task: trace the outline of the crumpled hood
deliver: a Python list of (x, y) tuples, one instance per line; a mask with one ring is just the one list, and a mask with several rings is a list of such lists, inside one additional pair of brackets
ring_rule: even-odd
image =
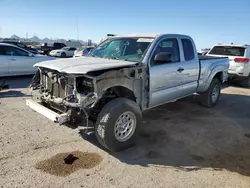
[(104, 70), (112, 68), (116, 68), (135, 65), (138, 63), (136, 62), (132, 62), (120, 60), (107, 59), (94, 57), (86, 57), (82, 56), (84, 57), (75, 58), (61, 59), (49, 61), (41, 62), (34, 65), (34, 67), (41, 67), (51, 69), (70, 74), (85, 74), (92, 71)]

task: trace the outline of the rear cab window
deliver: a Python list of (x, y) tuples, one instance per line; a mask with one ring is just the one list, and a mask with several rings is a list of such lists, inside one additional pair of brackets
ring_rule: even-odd
[(237, 56), (244, 57), (246, 49), (245, 47), (233, 46), (214, 46), (210, 52), (208, 54), (214, 55), (218, 55), (233, 56)]
[(196, 57), (195, 56), (193, 45), (191, 41), (192, 40), (186, 39), (181, 39), (182, 44), (183, 48), (184, 56), (185, 60), (188, 61), (192, 60)]

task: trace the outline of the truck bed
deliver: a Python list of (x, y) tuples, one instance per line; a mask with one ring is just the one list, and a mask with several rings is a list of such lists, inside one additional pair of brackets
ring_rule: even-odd
[(220, 57), (202, 56), (198, 56), (200, 65), (200, 69), (199, 84), (197, 91), (199, 92), (203, 92), (207, 90), (207, 87), (210, 85), (206, 84), (211, 82), (212, 81), (207, 79), (210, 79), (212, 74), (213, 74), (213, 70), (217, 70), (218, 71), (219, 69), (222, 70), (223, 74), (223, 83), (227, 78), (227, 73), (229, 62), (228, 58), (226, 57)]

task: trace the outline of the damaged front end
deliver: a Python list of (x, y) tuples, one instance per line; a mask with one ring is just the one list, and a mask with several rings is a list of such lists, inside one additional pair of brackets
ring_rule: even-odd
[(81, 122), (85, 119), (87, 120), (89, 115), (89, 111), (94, 107), (98, 100), (98, 97), (95, 91), (95, 80), (93, 77), (86, 75), (71, 75), (62, 73), (48, 69), (40, 68), (34, 77), (30, 86), (32, 90), (39, 90), (40, 95), (40, 99), (38, 102), (30, 100), (27, 100), (26, 104), (36, 111), (42, 114), (53, 121), (62, 124), (67, 122), (75, 124)]

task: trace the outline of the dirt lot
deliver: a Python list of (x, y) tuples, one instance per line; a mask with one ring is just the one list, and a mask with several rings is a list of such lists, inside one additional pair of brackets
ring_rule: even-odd
[[(25, 99), (30, 98), (27, 86), (31, 77), (23, 77), (19, 78), (12, 78), (9, 82), (12, 89), (0, 92), (0, 187), (68, 187), (72, 188), (80, 187), (177, 187), (187, 188), (192, 187), (219, 187), (241, 187), (246, 188), (250, 187), (250, 89), (244, 89), (233, 86), (225, 86), (220, 102), (214, 109), (207, 109), (199, 106), (199, 97), (195, 95), (186, 99), (145, 112), (143, 126), (137, 145), (123, 152), (117, 153), (108, 153), (100, 147), (93, 136), (86, 137), (81, 130), (57, 125), (25, 106)], [(70, 166), (64, 165), (63, 160), (69, 153), (73, 153), (77, 158), (75, 165)]]

